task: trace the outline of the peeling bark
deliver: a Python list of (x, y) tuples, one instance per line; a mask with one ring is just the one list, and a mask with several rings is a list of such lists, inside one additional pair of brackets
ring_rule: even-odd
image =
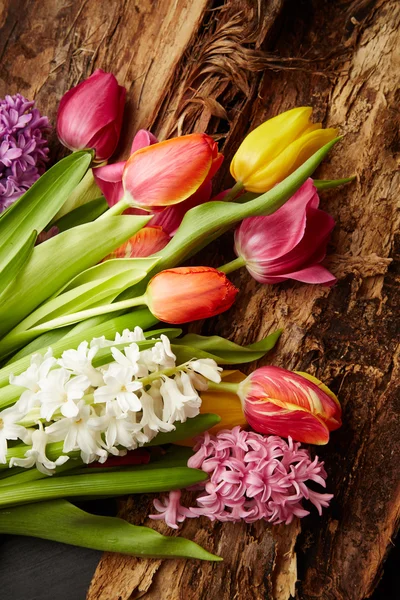
[[(104, 554), (87, 597), (91, 600), (146, 599), (252, 600), (265, 598), (288, 600), (295, 593), (300, 600), (361, 600), (370, 596), (381, 574), (385, 558), (399, 524), (400, 489), (399, 406), (399, 334), (396, 324), (399, 314), (399, 121), (399, 92), (398, 88), (400, 7), (396, 0), (247, 0), (174, 2), (145, 0), (64, 2), (8, 0), (0, 11), (1, 96), (18, 91), (37, 100), (40, 109), (54, 120), (57, 103), (65, 90), (98, 67), (113, 71), (128, 90), (127, 122), (118, 155), (126, 156), (134, 130), (148, 126), (160, 137), (205, 130), (217, 138), (228, 160), (245, 134), (265, 119), (295, 105), (310, 104), (315, 108), (315, 118), (330, 126), (338, 126), (344, 138), (318, 172), (318, 178), (337, 178), (355, 173), (357, 181), (343, 188), (322, 193), (322, 205), (337, 221), (327, 263), (339, 280), (332, 290), (289, 282), (274, 287), (257, 285), (244, 271), (231, 276), (241, 292), (234, 309), (212, 321), (194, 325), (192, 330), (222, 334), (239, 343), (250, 343), (281, 326), (285, 330), (277, 349), (263, 361), (315, 374), (337, 392), (344, 408), (344, 425), (317, 454), (325, 460), (328, 473), (328, 490), (335, 492), (335, 500), (322, 518), (311, 516), (293, 526), (213, 524), (202, 519), (184, 524), (181, 534), (224, 556), (224, 563), (211, 564), (188, 561), (141, 560), (119, 555)], [(163, 524), (146, 521), (152, 498), (145, 496), (124, 501), (120, 510), (123, 518), (168, 532)], [(216, 266), (233, 258), (231, 234), (226, 234), (196, 260)], [(219, 189), (232, 183), (226, 167), (219, 179)]]

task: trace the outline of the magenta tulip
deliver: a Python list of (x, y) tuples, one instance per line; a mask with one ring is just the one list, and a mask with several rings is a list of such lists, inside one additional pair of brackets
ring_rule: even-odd
[(65, 146), (74, 151), (89, 148), (95, 150), (95, 161), (101, 161), (108, 160), (115, 150), (119, 139), (122, 122), (126, 91), (124, 87), (118, 85), (116, 78), (111, 74), (98, 69), (90, 77), (67, 92), (61, 100), (57, 116), (57, 131), (59, 139)]
[(260, 283), (269, 284), (277, 283), (290, 279), (313, 284), (331, 285), (337, 280), (327, 269), (319, 264), (325, 257), (328, 242), (335, 223), (333, 218), (325, 212), (319, 209), (319, 198), (312, 179), (308, 179), (294, 195), (279, 209), (272, 215), (248, 218), (244, 220), (235, 232), (235, 251), (251, 275)]

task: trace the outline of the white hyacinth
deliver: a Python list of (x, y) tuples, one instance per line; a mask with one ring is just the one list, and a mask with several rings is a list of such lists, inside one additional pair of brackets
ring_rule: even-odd
[[(126, 329), (112, 341), (101, 337), (80, 344), (77, 349), (66, 350), (58, 360), (53, 357), (51, 349), (44, 355), (34, 354), (26, 371), (16, 376), (10, 375), (10, 384), (17, 386), (23, 390), (15, 405), (0, 412), (0, 463), (29, 468), (35, 466), (44, 473), (53, 474), (57, 466), (67, 461), (69, 453), (78, 451), (86, 464), (95, 461), (104, 462), (109, 454), (121, 455), (148, 442), (160, 432), (169, 432), (175, 429), (174, 422), (183, 422), (199, 414), (201, 400), (198, 391), (207, 389), (208, 381), (219, 382), (221, 370), (213, 359), (195, 359), (178, 366), (168, 337), (162, 334), (149, 349), (140, 350), (139, 343), (146, 339), (141, 329), (137, 327), (132, 331)], [(53, 461), (46, 456), (46, 445), (53, 442), (63, 442), (63, 455)], [(12, 456), (12, 448), (8, 448), (8, 440), (19, 440), (28, 445), (24, 457)], [(110, 363), (98, 366), (93, 362), (100, 348), (110, 348)]]

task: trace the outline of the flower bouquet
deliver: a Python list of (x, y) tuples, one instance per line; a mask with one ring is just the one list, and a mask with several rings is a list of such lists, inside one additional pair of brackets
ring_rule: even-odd
[[(244, 267), (258, 283), (269, 286), (290, 279), (308, 284), (333, 285), (335, 278), (322, 264), (335, 221), (319, 207), (318, 190), (347, 183), (353, 178), (331, 181), (312, 180), (314, 171), (339, 139), (336, 131), (311, 122), (312, 108), (297, 107), (260, 125), (242, 141), (229, 167), (235, 183), (230, 189), (216, 191), (214, 178), (224, 161), (215, 141), (203, 132), (161, 141), (144, 129), (135, 134), (128, 161), (108, 164), (120, 137), (125, 91), (112, 75), (99, 70), (62, 97), (57, 118), (57, 137), (73, 152), (46, 170), (48, 120), (21, 95), (5, 97), (0, 108), (0, 532), (42, 537), (77, 545), (141, 556), (176, 557), (221, 560), (188, 539), (164, 536), (149, 528), (136, 526), (117, 518), (92, 515), (77, 507), (73, 500), (155, 492), (170, 492), (154, 501), (154, 519), (163, 519), (173, 529), (187, 518), (207, 517), (212, 520), (281, 523), (306, 516), (313, 504), (320, 514), (333, 496), (324, 492), (326, 476), (323, 464), (305, 444), (327, 444), (331, 432), (341, 426), (341, 407), (335, 395), (312, 375), (265, 365), (244, 376), (237, 366), (261, 359), (279, 341), (280, 330), (245, 347), (218, 336), (201, 336), (176, 327), (230, 310), (239, 291), (226, 275)], [(197, 264), (197, 252), (233, 227), (235, 259), (217, 268)], [(181, 504), (181, 490), (187, 488), (193, 492), (191, 506)]]

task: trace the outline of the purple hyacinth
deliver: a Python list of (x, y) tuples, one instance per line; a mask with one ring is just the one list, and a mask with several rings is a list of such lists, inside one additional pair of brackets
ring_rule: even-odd
[(47, 141), (44, 136), (49, 132), (50, 128), (48, 118), (41, 115), (38, 109), (34, 108), (35, 102), (26, 100), (20, 93), (13, 96), (7, 95), (4, 100), (0, 100), (0, 213), (7, 208), (28, 189), (38, 179), (45, 169), (45, 164), (48, 159), (48, 152)]
[(188, 467), (201, 469), (208, 474), (209, 478), (206, 482), (191, 487), (201, 492), (196, 498), (197, 506), (188, 508), (181, 505), (180, 500), (181, 492), (177, 490), (170, 492), (169, 497), (154, 501), (154, 506), (161, 514), (149, 516), (153, 519), (163, 519), (170, 527), (175, 528), (187, 518), (203, 516), (223, 522), (236, 522), (242, 520), (249, 523), (262, 519), (274, 524), (281, 523), (289, 524), (295, 517), (304, 517), (310, 513), (302, 505), (303, 500), (307, 500), (315, 506), (320, 515), (323, 507), (327, 507), (333, 495), (314, 491), (308, 486), (309, 482), (325, 487), (326, 472), (316, 456), (312, 461), (308, 451), (289, 437), (288, 442), (277, 436), (265, 436), (236, 427), (232, 431), (225, 430), (218, 432), (215, 437), (206, 432), (199, 440), (194, 449), (197, 453), (188, 460)]

